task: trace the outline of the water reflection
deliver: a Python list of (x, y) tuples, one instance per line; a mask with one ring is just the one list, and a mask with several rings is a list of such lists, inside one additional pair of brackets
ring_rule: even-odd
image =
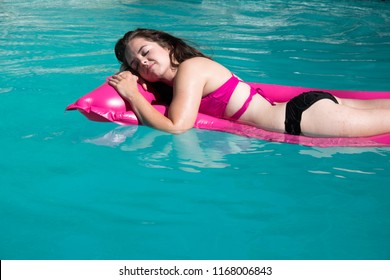
[(344, 179), (355, 180), (361, 182), (365, 180), (372, 180), (374, 176), (378, 179), (382, 177), (385, 178), (387, 177), (390, 159), (390, 148), (386, 147), (334, 147), (324, 148), (312, 147), (310, 148), (300, 149), (298, 154), (304, 157), (310, 156), (310, 160), (313, 164), (308, 167), (307, 172), (311, 174), (323, 176), (326, 175), (340, 179)]
[[(384, 147), (332, 147), (324, 148), (275, 143), (252, 138), (248, 138), (232, 134), (205, 130), (193, 129), (183, 134), (174, 135), (143, 126), (119, 126), (103, 134), (86, 138), (83, 142), (101, 146), (116, 148), (127, 153), (131, 153), (144, 165), (150, 168), (177, 168), (190, 172), (198, 172), (206, 168), (223, 168), (232, 166), (232, 161), (228, 157), (235, 154), (246, 154), (245, 165), (249, 164), (248, 160), (256, 161), (267, 158), (271, 155), (280, 158), (276, 164), (282, 166), (290, 166), (291, 162), (298, 160), (304, 161), (312, 159), (311, 165), (327, 164), (322, 160), (336, 158), (346, 162), (339, 166), (334, 166), (331, 160), (325, 170), (309, 168), (308, 172), (313, 173), (329, 172), (333, 168), (342, 168), (351, 169), (361, 160), (361, 156), (374, 155), (387, 161), (390, 153), (390, 148)], [(372, 172), (372, 162), (368, 171), (362, 166), (361, 172)], [(272, 166), (272, 162), (266, 162)]]
[(377, 154), (381, 156), (385, 156), (389, 154), (390, 150), (390, 148), (382, 147), (330, 147), (326, 148), (314, 147), (309, 148), (311, 149), (306, 148), (299, 151), (299, 154), (303, 155), (307, 155), (316, 158), (331, 158), (339, 154), (347, 154), (354, 155), (366, 153), (373, 153)]
[(174, 135), (146, 127), (134, 126), (119, 126), (102, 135), (97, 136), (92, 138), (84, 139), (84, 142), (96, 145), (117, 148), (125, 152), (135, 153), (137, 157), (143, 161), (145, 165), (163, 168), (170, 168), (174, 167), (190, 172), (199, 172), (203, 168), (224, 168), (230, 166), (229, 162), (225, 159), (228, 155), (237, 154), (250, 151), (253, 147), (254, 141), (258, 147), (260, 141), (256, 139), (245, 138), (232, 134), (194, 129), (179, 135)]

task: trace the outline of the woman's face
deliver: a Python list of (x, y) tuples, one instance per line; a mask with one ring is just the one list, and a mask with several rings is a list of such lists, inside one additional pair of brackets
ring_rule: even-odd
[(170, 58), (168, 49), (162, 47), (158, 44), (154, 42), (147, 40), (143, 38), (138, 37), (131, 40), (128, 44), (126, 50), (126, 59), (130, 68), (138, 72), (143, 79), (150, 82), (154, 82), (166, 80), (168, 76), (168, 71), (172, 70)]

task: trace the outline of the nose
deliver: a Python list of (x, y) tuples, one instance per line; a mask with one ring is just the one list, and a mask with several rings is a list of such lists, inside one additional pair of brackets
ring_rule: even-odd
[(143, 66), (147, 66), (148, 62), (149, 61), (145, 58), (142, 58), (141, 61), (141, 63)]

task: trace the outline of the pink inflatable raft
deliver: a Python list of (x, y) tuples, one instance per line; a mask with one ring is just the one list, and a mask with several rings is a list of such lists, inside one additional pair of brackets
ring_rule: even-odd
[[(328, 147), (335, 146), (390, 146), (390, 133), (368, 137), (356, 138), (319, 138), (289, 135), (284, 133), (272, 132), (251, 126), (238, 123), (223, 119), (219, 119), (214, 117), (199, 113), (193, 127), (201, 129), (220, 131), (274, 142), (282, 142), (305, 145), (306, 146)], [(138, 119), (133, 112), (129, 103), (123, 100), (113, 87), (104, 82), (104, 84), (82, 97), (72, 104), (66, 107), (66, 110), (78, 110), (90, 120), (102, 122), (113, 122), (122, 125), (139, 125)], [(267, 84), (252, 83), (263, 90), (265, 96), (269, 96), (277, 102), (284, 102), (301, 93), (307, 91), (319, 89)], [(390, 98), (390, 92), (368, 91), (324, 90), (338, 97), (358, 99), (377, 99)], [(140, 91), (152, 105), (164, 115), (167, 111), (167, 106), (160, 105), (154, 94), (145, 90), (139, 85)]]

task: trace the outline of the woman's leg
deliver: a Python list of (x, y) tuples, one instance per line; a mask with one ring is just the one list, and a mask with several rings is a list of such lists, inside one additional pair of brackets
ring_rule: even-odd
[(369, 100), (351, 99), (337, 98), (337, 99), (340, 104), (359, 109), (386, 109), (390, 110), (390, 99), (375, 99)]
[(353, 108), (345, 105), (346, 103), (341, 100), (341, 104), (337, 104), (330, 100), (326, 99), (322, 99), (315, 103), (305, 111), (303, 113), (301, 123), (302, 134), (310, 136), (329, 137), (364, 137), (387, 133), (390, 133), (390, 110), (386, 109), (367, 109), (367, 107), (362, 107), (366, 109)]

